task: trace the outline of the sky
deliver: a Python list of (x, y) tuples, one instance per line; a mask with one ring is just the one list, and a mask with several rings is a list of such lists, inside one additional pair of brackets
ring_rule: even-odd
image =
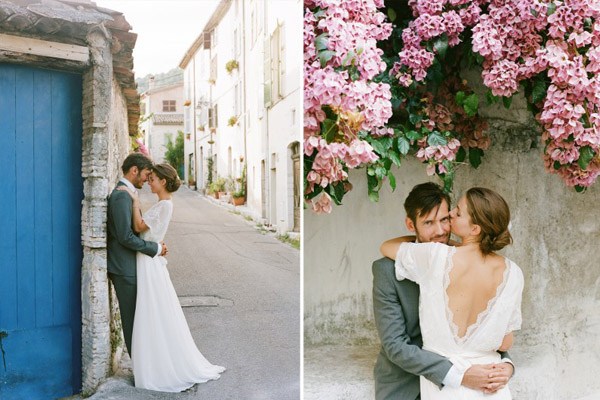
[(133, 32), (139, 34), (134, 50), (134, 70), (136, 78), (141, 78), (150, 73), (156, 74), (166, 72), (178, 66), (185, 53), (200, 33), (221, 0), (94, 0), (98, 6), (122, 12), (132, 28)]

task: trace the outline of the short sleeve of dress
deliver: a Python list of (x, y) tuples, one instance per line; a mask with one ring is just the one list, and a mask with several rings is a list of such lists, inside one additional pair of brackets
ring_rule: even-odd
[(448, 247), (438, 243), (402, 243), (399, 248), (395, 261), (396, 278), (399, 280), (408, 279), (419, 284), (423, 282), (432, 269), (433, 252), (441, 250), (440, 246)]
[(151, 239), (156, 241), (164, 239), (165, 234), (171, 217), (172, 209), (172, 203), (169, 201), (160, 201), (151, 208), (142, 216), (145, 223), (149, 228), (149, 232), (148, 237)]
[(524, 278), (522, 272), (519, 267), (513, 264), (513, 271), (511, 271), (511, 277), (515, 280), (514, 284), (513, 299), (513, 307), (509, 321), (506, 333), (509, 333), (513, 331), (520, 330), (522, 322), (521, 308), (522, 298), (522, 294), (524, 286)]

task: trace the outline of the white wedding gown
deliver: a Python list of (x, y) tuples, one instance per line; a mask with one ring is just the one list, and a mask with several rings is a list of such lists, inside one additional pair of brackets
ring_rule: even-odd
[[(434, 352), (446, 357), (456, 365), (465, 369), (474, 364), (499, 363), (501, 358), (497, 351), (507, 333), (521, 328), (521, 300), (524, 283), (522, 271), (515, 263), (507, 259), (503, 280), (497, 289), (496, 296), (489, 301), (487, 308), (479, 314), (475, 323), (469, 327), (463, 337), (458, 337), (458, 327), (454, 324), (452, 312), (448, 306), (448, 297), (446, 291), (450, 281), (450, 272), (453, 266), (452, 258), (457, 248), (438, 243), (428, 243), (422, 244), (402, 243), (396, 257), (396, 276), (398, 280), (408, 279), (420, 285), (419, 316), (424, 349)], [(510, 400), (511, 396), (508, 385), (494, 394), (487, 394), (462, 386), (455, 388), (445, 386), (440, 390), (438, 386), (421, 376), (420, 380), (421, 400), (472, 400), (479, 399)]]
[[(137, 298), (132, 340), (132, 363), (136, 387), (163, 392), (179, 392), (187, 389), (197, 383), (218, 379), (225, 368), (211, 364), (197, 349), (170, 278), (165, 257), (158, 256), (153, 258), (137, 252)], [(144, 221), (150, 229), (142, 233), (141, 237), (146, 240), (157, 242), (163, 241), (173, 210), (172, 200), (161, 200), (144, 214)]]

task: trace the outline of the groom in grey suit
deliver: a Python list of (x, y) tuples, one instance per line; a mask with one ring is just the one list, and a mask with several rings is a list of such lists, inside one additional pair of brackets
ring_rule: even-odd
[(124, 161), (122, 167), (123, 176), (120, 180), (108, 199), (108, 212), (107, 225), (108, 237), (107, 244), (108, 266), (108, 275), (114, 287), (118, 299), (123, 331), (127, 349), (131, 356), (131, 343), (136, 304), (137, 286), (136, 261), (136, 252), (141, 252), (152, 257), (166, 254), (167, 248), (165, 244), (146, 241), (138, 237), (132, 228), (132, 212), (141, 212), (132, 208), (132, 198), (127, 192), (116, 189), (123, 185), (133, 191), (141, 189), (144, 182), (146, 182), (153, 166), (152, 161), (141, 153), (132, 153)]
[[(512, 375), (513, 367), (506, 353), (501, 353), (503, 364), (473, 365), (465, 371), (461, 370), (444, 357), (422, 349), (422, 340), (419, 323), (419, 288), (417, 284), (407, 279), (398, 282), (395, 276), (394, 261), (384, 257), (374, 262), (372, 267), (373, 277), (373, 300), (375, 320), (382, 347), (377, 359), (374, 371), (376, 400), (415, 400), (420, 398), (420, 389), (419, 376), (423, 376), (440, 387), (447, 385), (457, 387), (462, 385), (489, 393), (495, 392), (506, 384)], [(437, 242), (448, 243), (450, 235), (449, 196), (436, 184), (429, 182), (415, 186), (409, 194), (404, 204), (406, 215), (405, 223), (408, 229), (415, 233), (417, 242)]]

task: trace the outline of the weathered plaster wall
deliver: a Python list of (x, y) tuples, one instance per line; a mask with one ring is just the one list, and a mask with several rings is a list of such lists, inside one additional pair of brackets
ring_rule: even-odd
[[(528, 149), (538, 143), (534, 140), (536, 125), (524, 107), (524, 99), (516, 99), (508, 112), (498, 107), (486, 107), (480, 112), (489, 119), (494, 145), (486, 153), (483, 164), (476, 170), (466, 166), (461, 169), (456, 180), (453, 202), (467, 188), (478, 185), (493, 188), (506, 198), (512, 210), (512, 231), (515, 243), (502, 252), (522, 267), (526, 281), (522, 307), (523, 325), (511, 354), (517, 365), (517, 373), (511, 384), (513, 395), (520, 399), (564, 400), (577, 398), (600, 389), (600, 383), (597, 378), (600, 361), (600, 267), (594, 257), (600, 237), (600, 209), (595, 206), (600, 198), (600, 183), (581, 195), (566, 187), (558, 177), (544, 172), (540, 148)], [(305, 336), (307, 343), (378, 343), (373, 321), (371, 298), (371, 262), (379, 257), (378, 247), (385, 238), (408, 233), (404, 227), (403, 200), (413, 185), (428, 180), (422, 164), (410, 159), (396, 175), (399, 179), (396, 193), (384, 189), (379, 204), (370, 203), (366, 195), (366, 182), (364, 169), (350, 174), (355, 189), (345, 197), (343, 206), (335, 208), (331, 215), (317, 216), (308, 210), (305, 214), (304, 286), (305, 290)]]
[(118, 179), (119, 168), (129, 148), (128, 123), (126, 103), (121, 90), (113, 75), (112, 56), (105, 36), (100, 31), (93, 31), (88, 37), (93, 64), (83, 75), (83, 137), (82, 176), (84, 180), (84, 198), (82, 206), (82, 241), (84, 253), (82, 268), (82, 390), (84, 394), (92, 393), (101, 382), (114, 370), (120, 354), (118, 346), (122, 347), (119, 330), (115, 323), (116, 303), (110, 299), (116, 299), (109, 289), (107, 272), (106, 237), (106, 199)]

